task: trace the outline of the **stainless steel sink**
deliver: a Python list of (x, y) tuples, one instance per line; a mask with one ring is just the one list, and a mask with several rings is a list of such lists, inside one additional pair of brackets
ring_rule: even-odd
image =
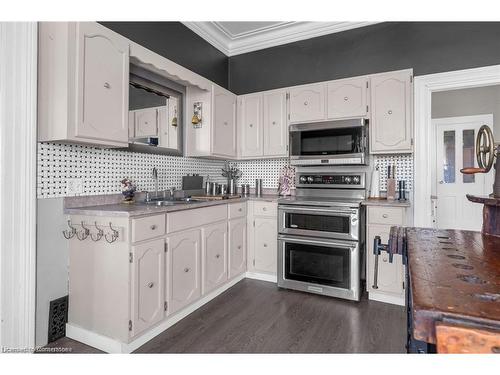
[(145, 201), (139, 203), (142, 204), (149, 205), (162, 206), (170, 206), (183, 204), (187, 204), (199, 202), (201, 202), (204, 200), (198, 200), (190, 198), (177, 198), (179, 199), (167, 200), (152, 200), (147, 202)]

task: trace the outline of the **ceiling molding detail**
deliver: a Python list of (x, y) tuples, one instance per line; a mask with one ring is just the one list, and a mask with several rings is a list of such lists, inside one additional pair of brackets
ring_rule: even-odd
[(320, 36), (375, 24), (376, 22), (311, 22), (307, 21), (301, 22), (280, 22), (269, 26), (258, 28), (234, 35), (225, 27), (220, 22), (183, 22), (183, 24), (228, 56), (232, 56), (298, 41)]

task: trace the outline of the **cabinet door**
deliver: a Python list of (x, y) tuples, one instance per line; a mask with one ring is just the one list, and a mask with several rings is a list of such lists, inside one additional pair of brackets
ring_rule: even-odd
[(322, 83), (292, 89), (289, 91), (290, 97), (290, 123), (324, 120), (326, 118), (325, 103), (325, 92), (326, 84)]
[(389, 238), (390, 226), (380, 225), (369, 225), (367, 235), (367, 265), (368, 269), (367, 276), (367, 287), (368, 291), (374, 291), (394, 294), (400, 296), (403, 292), (403, 278), (404, 273), (401, 255), (395, 255), (393, 259), (393, 263), (389, 263), (388, 253), (384, 252), (379, 256), (378, 271), (378, 289), (373, 289), (374, 279), (374, 275), (375, 257), (373, 253), (373, 241), (376, 236), (380, 236), (382, 243), (387, 243)]
[(245, 272), (247, 268), (246, 259), (247, 259), (246, 254), (246, 218), (230, 220), (229, 223), (229, 278), (232, 278)]
[(75, 132), (76, 137), (100, 140), (128, 144), (128, 101), (129, 67), (128, 42), (98, 23), (77, 23), (77, 54), (76, 58), (77, 68), (77, 120)]
[(228, 279), (227, 250), (227, 222), (220, 223), (202, 228), (204, 255), (204, 281), (203, 294), (209, 292), (224, 283)]
[(157, 108), (144, 108), (146, 109), (135, 110), (135, 138), (154, 137), (158, 137), (158, 113)]
[(240, 113), (239, 136), (242, 157), (263, 156), (262, 111), (262, 94), (252, 95), (240, 97)]
[(172, 313), (190, 304), (201, 296), (201, 242), (199, 230), (192, 230), (183, 232), (167, 237), (168, 246), (170, 279), (169, 288), (170, 288), (169, 297), (170, 301), (169, 306), (169, 313)]
[(277, 272), (277, 218), (255, 218), (254, 243), (254, 267), (255, 271), (276, 274)]
[(214, 90), (214, 119), (212, 137), (212, 154), (232, 157), (236, 156), (236, 133), (235, 124), (236, 96), (228, 91), (222, 89), (215, 85)]
[(286, 91), (281, 91), (279, 92), (266, 93), (263, 95), (264, 107), (263, 113), (264, 145), (264, 156), (287, 156), (288, 132), (286, 117)]
[(359, 78), (355, 79), (340, 80), (328, 83), (327, 102), (328, 119), (348, 118), (353, 117), (365, 117), (368, 111), (367, 104), (367, 98), (368, 82), (367, 78)]
[(371, 78), (371, 121), (370, 125), (371, 153), (381, 153), (412, 152), (412, 93), (411, 72), (400, 72), (377, 75)]
[(132, 335), (136, 335), (163, 319), (164, 315), (165, 292), (164, 288), (165, 284), (165, 277), (164, 240), (155, 240), (132, 248), (133, 259), (132, 276), (133, 281), (132, 316)]

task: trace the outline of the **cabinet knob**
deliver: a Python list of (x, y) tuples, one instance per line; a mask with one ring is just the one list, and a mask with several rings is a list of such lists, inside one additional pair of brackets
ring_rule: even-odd
[(383, 260), (382, 258), (383, 262), (387, 263), (385, 262), (387, 262), (387, 258), (383, 258)]
[(272, 121), (272, 125), (276, 125), (276, 121)]
[(304, 104), (304, 106), (307, 106), (308, 105), (308, 101), (305, 101)]
[(238, 211), (241, 212), (242, 212), (242, 208), (239, 208)]
[(215, 258), (216, 257), (218, 260), (220, 258), (220, 254), (216, 254)]
[(388, 114), (391, 115), (392, 115), (393, 111), (392, 113), (392, 110), (388, 110)]
[(388, 218), (388, 214), (383, 214), (382, 217), (384, 218)]
[(111, 85), (107, 82), (104, 83), (104, 88), (109, 89), (111, 88)]
[(157, 226), (153, 224), (153, 225), (150, 226), (151, 231), (152, 230), (156, 230)]
[(149, 282), (147, 285), (148, 288), (153, 288), (154, 284), (153, 282)]
[(248, 126), (252, 128), (253, 126), (253, 124), (248, 124), (250, 125)]
[(344, 101), (348, 101), (350, 99), (347, 97), (348, 96), (344, 97)]
[(185, 273), (188, 273), (190, 270), (191, 269), (186, 267), (184, 270)]
[(224, 124), (226, 127), (228, 124), (228, 122), (225, 121)]
[(267, 211), (267, 207), (263, 207), (263, 211)]
[(237, 246), (238, 250), (241, 249), (241, 245), (239, 245)]
[(262, 245), (265, 247), (267, 247), (267, 244), (265, 243)]

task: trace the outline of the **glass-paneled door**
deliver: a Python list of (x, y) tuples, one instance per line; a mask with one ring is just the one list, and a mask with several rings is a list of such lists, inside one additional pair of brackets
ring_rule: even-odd
[(436, 227), (442, 229), (481, 230), (482, 220), (482, 205), (469, 202), (465, 194), (484, 195), (491, 193), (493, 180), (491, 174), (487, 175), (482, 174), (470, 175), (461, 174), (460, 169), (467, 167), (477, 167), (475, 141), (479, 128), (485, 124), (493, 128), (492, 115), (473, 116), (437, 119), (432, 121), (436, 127), (436, 204)]

